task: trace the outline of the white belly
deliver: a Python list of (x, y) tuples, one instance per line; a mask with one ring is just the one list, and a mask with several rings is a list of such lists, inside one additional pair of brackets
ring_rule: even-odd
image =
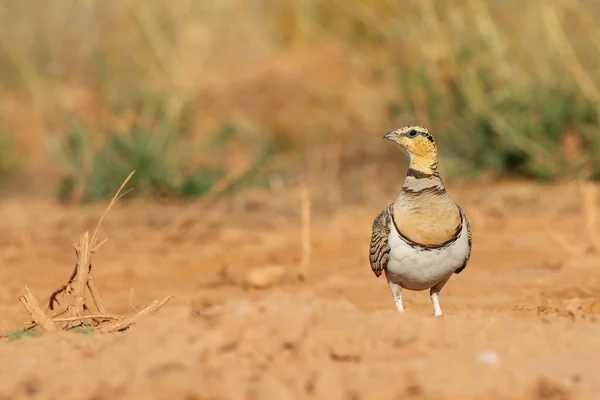
[(390, 222), (390, 231), (388, 239), (390, 250), (386, 273), (387, 279), (406, 289), (418, 291), (428, 289), (452, 275), (456, 270), (462, 266), (469, 253), (468, 235), (465, 221), (463, 218), (463, 227), (457, 239), (446, 247), (427, 250), (420, 248), (414, 248), (399, 236), (393, 224)]

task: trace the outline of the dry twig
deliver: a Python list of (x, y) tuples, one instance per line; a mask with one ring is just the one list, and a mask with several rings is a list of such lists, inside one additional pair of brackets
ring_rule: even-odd
[(304, 183), (301, 188), (301, 217), (302, 235), (301, 239), (302, 247), (301, 259), (299, 275), (301, 278), (305, 278), (308, 272), (311, 258), (311, 252), (312, 248), (311, 243), (311, 202), (309, 190)]
[[(74, 245), (77, 257), (75, 268), (67, 283), (52, 293), (49, 300), (48, 312), (44, 312), (36, 299), (26, 285), (23, 295), (19, 298), (31, 316), (33, 322), (28, 326), (27, 330), (40, 326), (46, 333), (60, 329), (68, 329), (74, 326), (85, 325), (84, 321), (88, 321), (94, 331), (105, 333), (120, 331), (128, 328), (142, 318), (149, 315), (159, 309), (170, 300), (171, 296), (159, 301), (155, 301), (138, 311), (133, 316), (123, 316), (107, 313), (92, 275), (92, 255), (107, 241), (98, 239), (99, 228), (110, 210), (126, 192), (122, 193), (123, 189), (135, 172), (134, 170), (123, 183), (110, 202), (91, 235), (86, 231)], [(71, 295), (71, 302), (67, 302), (58, 310), (54, 310), (54, 304), (59, 304), (58, 295)], [(91, 302), (95, 307), (97, 313), (91, 313)], [(49, 313), (53, 311), (53, 316)]]
[(583, 244), (577, 243), (573, 243), (563, 235), (555, 232), (550, 229), (546, 229), (546, 234), (572, 256), (580, 256), (590, 250), (596, 253), (600, 253), (600, 243), (596, 237), (598, 233), (597, 230), (597, 189), (594, 183), (583, 181), (578, 181), (577, 184), (581, 198), (583, 212), (582, 215), (586, 228), (585, 232), (586, 238)]
[(54, 322), (51, 317), (42, 310), (37, 300), (26, 285), (23, 291), (23, 295), (19, 299), (24, 306), (30, 314), (34, 322), (48, 332), (53, 332), (57, 330), (56, 326)]
[(600, 247), (596, 236), (598, 233), (596, 228), (597, 222), (597, 189), (594, 183), (590, 182), (579, 182), (579, 189), (583, 205), (583, 213), (585, 218), (587, 238), (593, 251), (597, 253), (600, 251)]
[(132, 316), (120, 321), (115, 322), (109, 325), (99, 328), (98, 331), (102, 333), (108, 333), (120, 331), (126, 329), (130, 326), (136, 323), (140, 319), (149, 315), (155, 312), (170, 300), (173, 296), (169, 296), (160, 301), (155, 301), (142, 309)]

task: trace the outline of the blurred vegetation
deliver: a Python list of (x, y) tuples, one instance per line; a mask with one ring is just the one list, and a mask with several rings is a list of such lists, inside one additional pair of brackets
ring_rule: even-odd
[[(286, 153), (290, 168), (323, 176), (362, 167), (366, 163), (384, 162), (393, 154), (377, 139), (390, 128), (410, 123), (427, 124), (440, 139), (447, 174), (459, 178), (475, 178), (483, 173), (546, 180), (568, 178), (600, 179), (600, 144), (598, 107), (600, 95), (600, 3), (581, 0), (531, 1), (466, 0), (460, 4), (433, 0), (373, 1), (310, 0), (306, 1), (178, 0), (163, 2), (104, 0), (81, 2), (33, 0), (26, 2), (5, 2), (0, 18), (0, 98), (4, 117), (15, 126), (13, 136), (25, 148), (39, 146), (47, 133), (63, 144), (52, 159), (60, 163), (59, 195), (65, 199), (92, 200), (110, 195), (132, 169), (137, 169), (136, 193), (146, 195), (196, 196), (229, 192), (241, 186), (267, 180), (268, 167), (280, 150), (294, 150)], [(323, 163), (314, 161), (324, 153)]]
[[(10, 341), (15, 341), (27, 338), (41, 337), (45, 332), (41, 329), (33, 329), (25, 328), (23, 329), (18, 329), (8, 333), (2, 336)], [(91, 335), (95, 333), (93, 329), (88, 325), (86, 324), (82, 326), (76, 326), (66, 330), (78, 334)]]
[(31, 337), (38, 337), (43, 335), (43, 331), (39, 330), (18, 329), (7, 334), (6, 337), (8, 340), (13, 341)]
[[(492, 98), (482, 90), (483, 102), (471, 107), (466, 94), (460, 85), (453, 84), (442, 97), (432, 89), (430, 77), (417, 74), (410, 79), (420, 85), (416, 91), (423, 91), (424, 109), (432, 126), (447, 133), (441, 139), (446, 162), (451, 174), (472, 178), (482, 171), (494, 171), (500, 174), (545, 180), (583, 175), (587, 178), (600, 179), (600, 145), (598, 128), (600, 123), (597, 108), (593, 102), (579, 95), (575, 85), (562, 82), (540, 82), (521, 88), (515, 88), (513, 92), (501, 97)], [(393, 115), (409, 115), (419, 112), (413, 103), (404, 108), (393, 104), (389, 111)], [(404, 82), (405, 93), (410, 93), (414, 90), (409, 83)], [(568, 148), (568, 139), (573, 144)], [(483, 78), (480, 83), (487, 86)]]
[[(131, 186), (135, 188), (133, 195), (146, 196), (168, 196), (177, 197), (202, 196), (211, 193), (215, 196), (226, 194), (242, 186), (258, 183), (254, 179), (277, 150), (267, 146), (244, 169), (231, 175), (225, 160), (229, 145), (236, 135), (236, 128), (229, 124), (224, 125), (201, 146), (190, 149), (188, 137), (189, 109), (177, 117), (168, 116), (164, 106), (157, 102), (149, 113), (147, 108), (133, 110), (134, 119), (119, 131), (113, 127), (89, 126), (81, 122), (72, 124), (67, 130), (64, 142), (55, 155), (57, 160), (63, 167), (63, 174), (58, 187), (59, 198), (65, 201), (86, 202), (111, 197), (131, 172), (137, 171), (131, 180)], [(94, 130), (103, 132), (105, 138), (99, 146), (93, 147)], [(193, 165), (196, 158), (202, 158), (202, 165)], [(126, 114), (132, 109), (123, 109)]]
[(0, 132), (0, 184), (5, 184), (10, 183), (15, 179), (16, 175), (20, 174), (23, 160), (21, 156), (18, 155), (13, 138), (8, 132)]

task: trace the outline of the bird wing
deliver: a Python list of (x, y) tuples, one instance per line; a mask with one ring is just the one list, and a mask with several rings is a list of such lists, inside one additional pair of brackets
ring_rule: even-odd
[(471, 251), (472, 245), (472, 237), (470, 225), (468, 221), (466, 216), (460, 207), (456, 206), (459, 208), (461, 214), (461, 218), (463, 215), (466, 222), (466, 227), (468, 235), (468, 245), (469, 251), (465, 260), (461, 267), (458, 268), (455, 272), (455, 274), (459, 274), (461, 272), (465, 269), (470, 258)]
[(390, 231), (389, 227), (393, 211), (393, 202), (377, 216), (374, 221), (372, 227), (372, 234), (370, 244), (369, 258), (371, 267), (376, 276), (379, 277), (384, 269), (387, 267), (390, 249), (388, 245), (388, 239)]

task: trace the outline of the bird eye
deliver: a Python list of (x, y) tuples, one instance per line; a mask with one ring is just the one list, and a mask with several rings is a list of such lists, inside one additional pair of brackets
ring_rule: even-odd
[(410, 130), (407, 134), (408, 137), (413, 138), (419, 135), (419, 132), (415, 130)]

